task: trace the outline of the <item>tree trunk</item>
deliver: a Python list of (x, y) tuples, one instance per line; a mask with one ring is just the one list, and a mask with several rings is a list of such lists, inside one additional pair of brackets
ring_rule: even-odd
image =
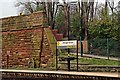
[(109, 0), (108, 3), (108, 4), (111, 10), (112, 14), (112, 22), (113, 20), (114, 14), (113, 16), (114, 10), (113, 11), (114, 7), (114, 0), (112, 0), (111, 4)]
[(52, 2), (49, 2), (49, 10), (50, 16), (49, 14), (50, 18), (50, 25), (52, 28), (53, 20), (53, 11), (52, 6)]
[(93, 22), (93, 18), (94, 10), (94, 0), (90, 0), (90, 21)]
[(80, 1), (81, 0), (78, 0), (78, 4), (79, 8), (78, 7), (79, 11), (78, 9), (79, 13), (81, 13)]
[(47, 20), (48, 18), (47, 12), (46, 3), (44, 2), (42, 2), (43, 10), (45, 13)]
[(54, 25), (55, 23), (54, 18), (55, 6), (55, 2), (52, 3), (54, 4), (50, 7), (52, 7), (51, 14), (51, 22), (52, 24), (51, 25), (53, 30), (55, 26)]
[(67, 14), (68, 10), (68, 6), (66, 2), (65, 1), (65, 0), (64, 1), (64, 23), (65, 21), (64, 25), (65, 23), (64, 29), (64, 33), (63, 33), (66, 38), (68, 35), (68, 12)]
[(82, 37), (81, 35), (82, 39), (83, 40), (87, 40), (88, 35), (87, 28), (87, 4), (88, 0), (86, 0), (86, 2), (83, 0), (82, 0), (81, 5), (82, 6), (81, 11), (81, 21), (82, 29), (81, 33)]
[(96, 2), (95, 11), (95, 16), (97, 16), (97, 13), (98, 1)]
[(109, 14), (108, 13), (108, 3), (107, 5), (108, 0), (105, 0), (105, 15)]

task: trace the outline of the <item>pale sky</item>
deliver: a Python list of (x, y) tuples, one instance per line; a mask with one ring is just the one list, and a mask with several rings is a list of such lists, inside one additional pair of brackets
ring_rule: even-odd
[(12, 16), (16, 16), (17, 14), (17, 8), (14, 7), (15, 1), (17, 0), (0, 0), (0, 18)]
[[(19, 15), (17, 13), (17, 8), (14, 6), (16, 1), (18, 0), (0, 0), (0, 18), (8, 17), (13, 16)], [(98, 0), (98, 1), (103, 3), (105, 1), (103, 0)], [(113, 0), (116, 2), (120, 1), (120, 0)], [(75, 1), (76, 1), (77, 0), (75, 0)]]

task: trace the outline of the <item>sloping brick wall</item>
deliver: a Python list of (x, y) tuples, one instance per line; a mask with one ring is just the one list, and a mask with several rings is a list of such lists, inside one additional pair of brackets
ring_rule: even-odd
[[(39, 67), (39, 62), (41, 63), (40, 66), (42, 67), (46, 67), (46, 69), (50, 65), (53, 58), (53, 54), (50, 48), (50, 46), (46, 35), (44, 29), (45, 29), (44, 24), (46, 22), (46, 18), (44, 16), (44, 12), (37, 12), (39, 13), (34, 13), (30, 15), (19, 16), (6, 18), (1, 19), (3, 23), (2, 24), (2, 57), (2, 68), (24, 68), (35, 67)], [(16, 21), (20, 19), (19, 18), (23, 20), (18, 21)], [(42, 48), (41, 46), (42, 44)], [(42, 49), (42, 53), (41, 51)]]

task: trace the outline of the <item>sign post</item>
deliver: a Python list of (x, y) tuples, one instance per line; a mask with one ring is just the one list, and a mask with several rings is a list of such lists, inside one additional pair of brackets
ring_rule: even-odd
[[(57, 41), (56, 55), (56, 68), (56, 70), (58, 66), (57, 65), (58, 64), (57, 57), (58, 56), (57, 49), (69, 49), (73, 48), (71, 49), (76, 48), (77, 49), (76, 54), (77, 52), (77, 72), (78, 70), (78, 41), (76, 40), (71, 40), (67, 41)], [(70, 63), (71, 57), (69, 56), (69, 52), (68, 54), (68, 59), (67, 57), (68, 65), (68, 71), (70, 71)]]
[(76, 50), (77, 56), (77, 72), (78, 70), (78, 39), (77, 42), (77, 52)]
[(77, 40), (71, 40), (69, 41), (58, 41), (57, 44), (57, 48), (60, 49), (64, 49), (73, 48), (77, 48), (76, 44), (77, 46)]
[(80, 49), (81, 57), (83, 57), (83, 47), (81, 37), (80, 35)]
[(57, 46), (57, 42), (56, 45), (56, 70), (58, 70), (58, 64), (57, 66), (58, 62), (58, 55)]

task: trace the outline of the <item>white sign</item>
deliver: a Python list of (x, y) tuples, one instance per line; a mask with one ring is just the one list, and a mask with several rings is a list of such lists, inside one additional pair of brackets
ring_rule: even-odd
[(77, 40), (72, 40), (68, 41), (57, 41), (57, 48), (76, 48), (77, 44)]

